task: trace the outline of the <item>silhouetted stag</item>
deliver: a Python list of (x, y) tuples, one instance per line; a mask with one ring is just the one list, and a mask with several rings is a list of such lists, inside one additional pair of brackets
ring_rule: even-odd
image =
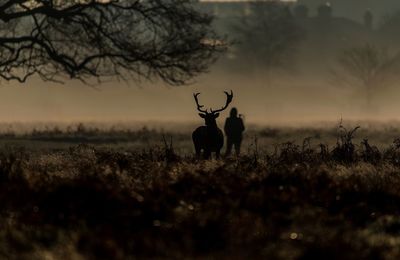
[(200, 157), (202, 149), (205, 160), (206, 159), (210, 158), (212, 152), (216, 153), (217, 160), (220, 156), (220, 150), (222, 149), (224, 142), (224, 136), (222, 131), (218, 127), (216, 122), (216, 118), (218, 118), (220, 112), (226, 109), (232, 101), (233, 97), (233, 92), (229, 93), (225, 91), (227, 98), (225, 106), (220, 109), (213, 111), (215, 110), (210, 109), (210, 113), (202, 108), (205, 106), (199, 104), (198, 97), (201, 93), (195, 93), (194, 96), (195, 102), (196, 102), (200, 117), (205, 120), (205, 126), (200, 126), (193, 132), (192, 137), (197, 157)]

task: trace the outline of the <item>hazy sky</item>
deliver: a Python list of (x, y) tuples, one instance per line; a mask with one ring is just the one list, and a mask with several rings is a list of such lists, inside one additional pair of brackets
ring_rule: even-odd
[[(211, 72), (195, 79), (196, 83), (189, 86), (175, 87), (169, 87), (156, 82), (138, 84), (132, 81), (128, 84), (115, 82), (103, 85), (96, 89), (83, 85), (76, 81), (69, 81), (64, 84), (60, 84), (31, 80), (24, 84), (10, 83), (4, 81), (0, 83), (0, 122), (53, 121), (132, 121), (161, 120), (165, 122), (178, 121), (193, 121), (201, 123), (193, 98), (193, 92), (201, 92), (200, 102), (207, 107), (218, 108), (224, 104), (225, 98), (223, 91), (232, 89), (234, 93), (234, 99), (232, 105), (237, 107), (240, 113), (244, 114), (247, 122), (254, 122), (266, 124), (304, 122), (329, 120), (336, 121), (341, 117), (348, 119), (363, 119), (367, 113), (364, 109), (362, 93), (354, 89), (342, 88), (328, 83), (328, 79), (318, 81), (314, 79), (306, 80), (299, 79), (295, 74), (286, 75), (283, 79), (277, 82), (270, 82), (263, 73), (255, 73), (247, 75), (224, 74), (218, 73), (213, 66)], [(377, 105), (374, 109), (374, 119), (400, 119), (400, 106), (398, 101), (400, 97), (400, 92), (394, 89), (383, 92), (376, 97)], [(229, 111), (224, 111), (218, 123), (222, 124)]]

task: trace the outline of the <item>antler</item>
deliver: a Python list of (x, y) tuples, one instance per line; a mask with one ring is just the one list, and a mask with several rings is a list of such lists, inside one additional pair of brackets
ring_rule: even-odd
[(226, 109), (232, 101), (233, 97), (233, 93), (232, 89), (230, 95), (228, 92), (224, 91), (225, 95), (226, 93), (227, 99), (225, 106), (220, 109), (216, 110), (215, 111), (211, 109), (211, 113), (215, 113), (220, 112)]
[(195, 93), (193, 94), (196, 104), (197, 104), (197, 108), (199, 112), (206, 113), (206, 114), (208, 113), (206, 108), (206, 110), (202, 110), (202, 109), (204, 106), (205, 105), (200, 105), (198, 99), (198, 95), (199, 97), (200, 93)]

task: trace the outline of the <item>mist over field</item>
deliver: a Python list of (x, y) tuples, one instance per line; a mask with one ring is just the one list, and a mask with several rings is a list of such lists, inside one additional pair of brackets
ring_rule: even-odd
[[(337, 121), (341, 117), (351, 120), (399, 120), (400, 100), (399, 90), (395, 88), (386, 90), (382, 93), (378, 93), (373, 113), (365, 108), (363, 101), (363, 93), (354, 89), (332, 85), (321, 80), (309, 81), (300, 79), (295, 76), (282, 78), (280, 82), (266, 84), (262, 75), (252, 76), (238, 76), (219, 73), (215, 72), (197, 79), (197, 83), (191, 86), (175, 87), (170, 87), (160, 84), (149, 85), (144, 83), (142, 87), (113, 83), (95, 89), (72, 82), (61, 85), (46, 83), (28, 83), (24, 85), (7, 85), (0, 88), (2, 99), (0, 106), (0, 118), (2, 122), (41, 121), (59, 121), (63, 122), (86, 121), (159, 121), (196, 122), (198, 118), (192, 95), (195, 91), (201, 92), (204, 103), (217, 109), (224, 101), (223, 91), (233, 89), (235, 96), (233, 105), (237, 107), (249, 122), (260, 124), (277, 124), (308, 123), (326, 121)], [(222, 116), (228, 116), (226, 111)]]
[[(255, 19), (261, 24), (266, 18), (260, 13), (255, 13), (250, 18), (243, 13), (243, 3), (203, 3), (202, 11), (217, 15), (213, 24), (220, 35), (225, 36), (231, 44), (227, 53), (223, 54), (219, 61), (210, 68), (208, 73), (195, 78), (189, 86), (170, 87), (160, 81), (124, 82), (111, 82), (92, 87), (84, 85), (78, 81), (67, 81), (63, 84), (42, 81), (37, 78), (22, 84), (2, 82), (0, 89), (0, 122), (29, 122), (46, 121), (59, 122), (95, 121), (118, 122), (125, 121), (200, 122), (191, 93), (201, 92), (201, 100), (208, 106), (216, 108), (221, 106), (224, 101), (223, 91), (232, 89), (235, 95), (233, 103), (245, 117), (247, 122), (265, 125), (284, 124), (312, 124), (323, 121), (337, 121), (342, 117), (349, 120), (395, 121), (400, 119), (400, 89), (397, 77), (388, 84), (377, 82), (374, 86), (371, 103), (366, 105), (364, 88), (352, 82), (348, 84), (339, 78), (332, 72), (342, 69), (338, 64), (339, 57), (346, 49), (363, 47), (366, 43), (388, 51), (390, 57), (397, 57), (398, 45), (398, 37), (395, 33), (398, 17), (389, 4), (386, 9), (381, 7), (385, 4), (351, 4), (352, 10), (357, 10), (352, 17), (345, 13), (345, 3), (332, 1), (329, 11), (318, 13), (316, 1), (301, 1), (297, 4), (291, 2), (287, 7), (292, 14), (269, 21), (281, 31), (276, 32), (269, 28), (258, 27), (250, 21)], [(284, 45), (276, 47), (281, 56), (272, 58), (268, 50), (265, 41), (269, 36), (275, 45), (287, 41)], [(373, 17), (371, 28), (364, 24), (363, 15), (366, 10), (371, 10)], [(307, 13), (295, 9), (301, 4), (309, 6)], [(248, 35), (243, 33), (243, 29), (251, 33)], [(284, 32), (290, 36), (281, 37)], [(227, 117), (226, 111), (222, 116)], [(283, 12), (278, 8), (276, 12)]]

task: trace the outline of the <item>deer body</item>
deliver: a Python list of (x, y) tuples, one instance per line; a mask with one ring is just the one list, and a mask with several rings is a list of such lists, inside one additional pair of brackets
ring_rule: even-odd
[(216, 152), (216, 158), (219, 158), (221, 150), (224, 144), (224, 136), (222, 130), (219, 129), (216, 122), (216, 118), (218, 118), (220, 112), (226, 109), (231, 102), (233, 97), (232, 90), (230, 94), (226, 92), (227, 98), (226, 105), (222, 108), (214, 111), (211, 109), (209, 113), (207, 110), (202, 110), (203, 106), (198, 104), (198, 96), (200, 93), (193, 94), (199, 111), (199, 116), (205, 120), (205, 126), (201, 126), (196, 129), (192, 134), (192, 138), (194, 145), (197, 157), (201, 157), (201, 151), (203, 151), (204, 158), (206, 159), (210, 158), (212, 152)]
[(204, 157), (209, 158), (212, 152), (216, 152), (216, 157), (219, 158), (220, 152), (224, 144), (224, 137), (223, 133), (217, 126), (213, 127), (205, 126), (200, 126), (193, 132), (192, 137), (195, 148), (196, 154), (198, 156), (200, 156), (202, 149), (204, 152)]

